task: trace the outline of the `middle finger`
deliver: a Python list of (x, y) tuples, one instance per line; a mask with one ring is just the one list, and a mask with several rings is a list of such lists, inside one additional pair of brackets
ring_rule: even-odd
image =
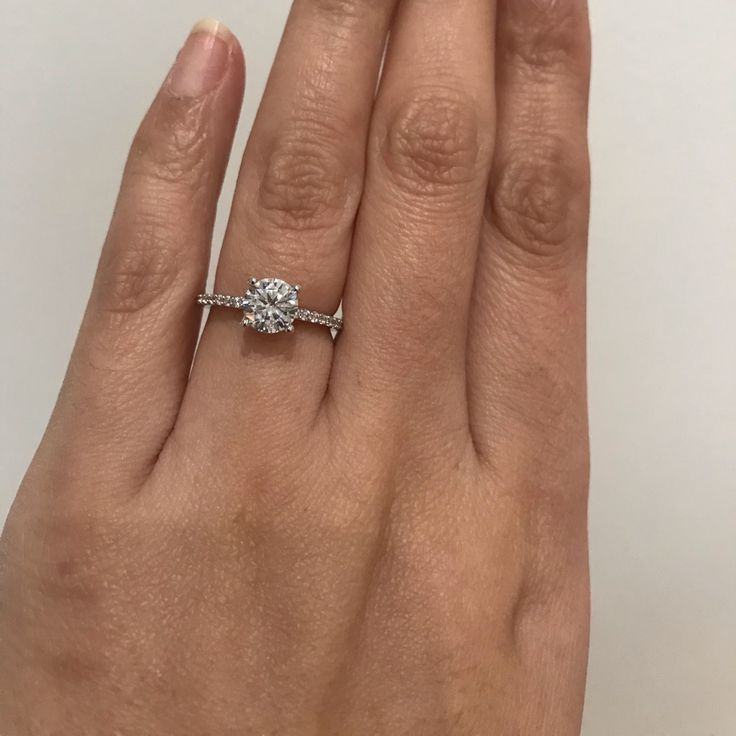
[(466, 323), (492, 150), (493, 132), (493, 34), (495, 11), (493, 0), (404, 0), (398, 10), (374, 115), (364, 196), (358, 220), (345, 296), (346, 325), (336, 350), (331, 389), (333, 405), (379, 417), (385, 412), (416, 417), (419, 397), (423, 405), (463, 407)]

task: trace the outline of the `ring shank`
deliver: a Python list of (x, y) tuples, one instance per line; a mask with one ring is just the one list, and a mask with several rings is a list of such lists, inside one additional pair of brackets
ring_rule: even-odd
[[(297, 320), (322, 326), (338, 331), (342, 329), (343, 325), (343, 321), (341, 318), (324, 314), (307, 309), (298, 308), (294, 318)], [(197, 303), (202, 306), (209, 307), (216, 306), (237, 309), (243, 309), (245, 305), (246, 301), (244, 297), (233, 296), (218, 294), (200, 294), (197, 298)]]
[(299, 308), (296, 313), (295, 319), (302, 321), (327, 327), (333, 330), (340, 331), (343, 326), (343, 320), (339, 317), (322, 314), (311, 310)]

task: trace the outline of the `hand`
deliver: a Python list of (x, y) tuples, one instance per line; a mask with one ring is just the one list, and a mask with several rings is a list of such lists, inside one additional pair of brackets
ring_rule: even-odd
[[(331, 314), (344, 299), (345, 328), (335, 342), (323, 327), (300, 323), (293, 334), (265, 335), (240, 327), (237, 311), (213, 308), (195, 355), (201, 310), (194, 303), (205, 282), (215, 207), (241, 103), (244, 59), (236, 40), (219, 24), (195, 28), (135, 138), (93, 290), (56, 409), (8, 520), (0, 548), (0, 730), (5, 735), (318, 735), (576, 734), (580, 728), (587, 648), (588, 593), (586, 539), (585, 256), (588, 201), (586, 118), (589, 46), (583, 0), (476, 0), (296, 0), (243, 163), (216, 278), (218, 293), (243, 294), (249, 277), (276, 276), (301, 285), (303, 306)], [(389, 26), (390, 42), (377, 96), (376, 82)]]

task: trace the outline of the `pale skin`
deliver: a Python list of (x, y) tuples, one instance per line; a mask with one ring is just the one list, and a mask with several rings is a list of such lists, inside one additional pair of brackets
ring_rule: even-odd
[(332, 314), (342, 300), (346, 326), (336, 341), (320, 326), (299, 324), (293, 334), (263, 335), (243, 328), (235, 311), (213, 308), (197, 346), (201, 312), (194, 300), (205, 284), (215, 208), (242, 100), (245, 62), (238, 42), (221, 24), (198, 25), (135, 136), (94, 286), (57, 406), (9, 516), (0, 545), (0, 731), (4, 735), (172, 735), (573, 735), (580, 730), (588, 641), (586, 503), (588, 467), (585, 373), (585, 284), (589, 178), (586, 139), (589, 39), (585, 2), (577, 0), (296, 0), (245, 155), (214, 284), (219, 293), (242, 295), (251, 276), (275, 276), (300, 285), (303, 306)]

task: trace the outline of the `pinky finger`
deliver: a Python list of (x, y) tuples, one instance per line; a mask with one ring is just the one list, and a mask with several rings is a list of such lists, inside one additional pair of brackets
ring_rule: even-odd
[(87, 308), (60, 397), (37, 460), (65, 458), (77, 473), (105, 488), (141, 482), (150, 471), (174, 423), (189, 372), (200, 319), (193, 297), (205, 282), (216, 206), (242, 101), (244, 72), (242, 53), (234, 37), (219, 23), (205, 20), (195, 26), (136, 134), (124, 173), (121, 189)]

